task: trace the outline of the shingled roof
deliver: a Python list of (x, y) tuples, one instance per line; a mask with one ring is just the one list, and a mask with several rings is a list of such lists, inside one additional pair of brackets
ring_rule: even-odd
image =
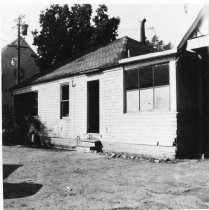
[[(36, 54), (35, 53), (33, 50), (28, 44), (22, 36), (20, 36), (20, 47), (27, 49), (29, 48), (31, 50), (32, 54)], [(18, 43), (18, 39), (15, 39), (15, 40), (8, 44), (4, 47), (1, 49), (1, 53), (4, 53), (5, 51), (6, 50), (10, 47), (15, 47), (13, 48), (17, 47)]]
[(69, 77), (74, 75), (83, 74), (100, 71), (106, 69), (119, 65), (119, 60), (127, 57), (129, 52), (130, 56), (133, 56), (145, 54), (152, 52), (154, 52), (154, 49), (142, 43), (125, 36), (125, 37), (116, 40), (105, 46), (99, 48), (85, 55), (63, 65), (48, 73), (44, 75), (36, 75), (35, 77), (31, 78), (27, 81), (16, 86), (12, 89), (16, 89), (25, 86), (32, 85), (58, 79)]

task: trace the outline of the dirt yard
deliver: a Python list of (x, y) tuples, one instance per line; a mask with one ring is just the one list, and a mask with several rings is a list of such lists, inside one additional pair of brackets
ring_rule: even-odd
[(48, 209), (52, 210), (57, 209), (120, 209), (151, 209), (184, 208), (188, 209), (193, 208), (209, 208), (209, 160), (194, 161), (188, 160), (175, 163), (153, 163), (148, 160), (142, 159), (135, 160), (118, 158), (110, 158), (104, 155), (85, 153), (80, 153), (72, 151), (63, 151), (49, 150), (11, 146), (3, 146), (4, 191), (4, 209)]

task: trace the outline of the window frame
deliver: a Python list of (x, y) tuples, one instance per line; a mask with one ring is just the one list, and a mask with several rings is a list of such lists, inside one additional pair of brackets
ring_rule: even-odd
[[(156, 63), (154, 64), (140, 67), (131, 69), (132, 70), (124, 70), (124, 99), (125, 104), (124, 109), (124, 113), (130, 113), (135, 112), (133, 113), (140, 112), (140, 113), (147, 112), (170, 112), (171, 110), (170, 92), (170, 82), (171, 84), (170, 77), (170, 62), (168, 61), (166, 62)], [(168, 109), (166, 110), (155, 109), (156, 100), (155, 89), (161, 87), (168, 87), (169, 91), (168, 104)], [(168, 84), (166, 85), (153, 85), (155, 84), (154, 67), (157, 66), (163, 65), (166, 64), (168, 65)], [(153, 108), (149, 110), (142, 110), (141, 107), (141, 102), (140, 98), (141, 92), (140, 90), (146, 90), (148, 89), (152, 89), (153, 91)], [(140, 69), (149, 68), (151, 67), (152, 69), (153, 79), (152, 83), (152, 87), (150, 87), (140, 88), (140, 82), (139, 78), (140, 76), (140, 72), (139, 74)], [(134, 90), (138, 90), (139, 92), (139, 106), (138, 110), (130, 111), (128, 111), (127, 106), (127, 93), (128, 91), (132, 91)], [(128, 90), (126, 88), (127, 81), (126, 80), (126, 76), (128, 71), (132, 71), (134, 70), (138, 70), (138, 89)]]
[[(64, 83), (60, 84), (60, 119), (68, 119), (69, 117), (69, 96), (70, 98), (69, 89), (69, 83), (67, 82), (68, 83)], [(63, 98), (62, 92), (63, 94), (63, 88), (62, 90), (63, 86), (68, 86), (68, 101), (67, 99), (63, 100), (62, 98)], [(65, 103), (68, 102), (68, 116), (63, 116), (63, 109), (62, 106), (63, 108), (63, 103)]]

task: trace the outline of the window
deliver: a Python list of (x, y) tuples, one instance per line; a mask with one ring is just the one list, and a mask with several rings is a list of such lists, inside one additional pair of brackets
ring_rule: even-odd
[(159, 110), (169, 110), (169, 67), (168, 63), (167, 63), (157, 65), (145, 67), (135, 70), (131, 70), (126, 72), (126, 111), (135, 111), (142, 110), (140, 111)]
[(61, 109), (61, 118), (68, 117), (69, 115), (69, 84), (62, 84), (61, 87), (61, 107), (60, 105)]
[(139, 94), (138, 87), (139, 89), (138, 76), (138, 70), (135, 70), (127, 72), (126, 78), (126, 82), (127, 98), (127, 107), (129, 107), (129, 111), (134, 111), (138, 110), (139, 104)]

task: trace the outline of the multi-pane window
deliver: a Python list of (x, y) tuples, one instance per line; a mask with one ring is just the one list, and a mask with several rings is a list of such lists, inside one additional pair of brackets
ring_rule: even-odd
[(157, 110), (169, 110), (169, 66), (167, 62), (163, 64), (156, 65), (140, 68), (141, 69), (131, 70), (126, 72), (126, 111), (135, 111), (142, 110), (140, 111)]
[(61, 87), (61, 107), (60, 105), (61, 109), (61, 118), (66, 117), (70, 116), (69, 115), (69, 84), (62, 84)]

